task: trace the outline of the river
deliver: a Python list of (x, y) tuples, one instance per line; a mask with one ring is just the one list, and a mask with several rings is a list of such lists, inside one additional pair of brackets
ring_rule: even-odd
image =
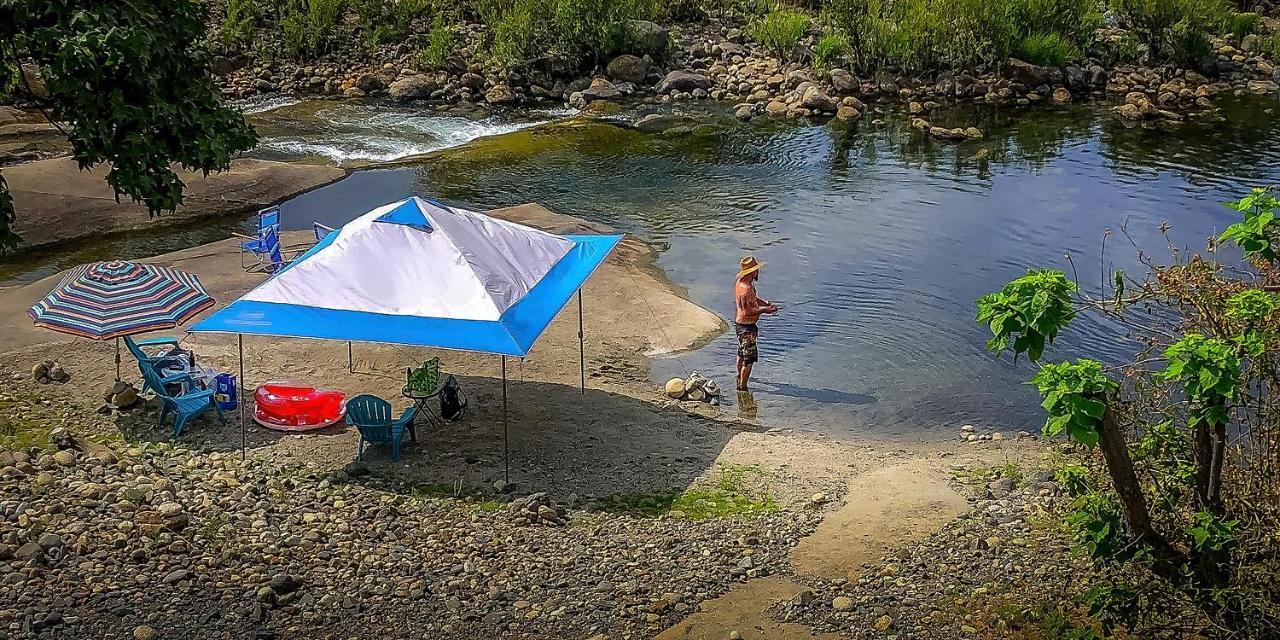
[[(847, 437), (950, 438), (961, 424), (1037, 431), (1043, 417), (1034, 391), (1025, 385), (1032, 368), (984, 352), (987, 331), (973, 322), (975, 299), (1034, 266), (1069, 268), (1063, 256), (1070, 253), (1085, 287), (1098, 287), (1104, 231), (1125, 225), (1130, 236), (1153, 256), (1168, 250), (1156, 227), (1167, 220), (1175, 244), (1197, 248), (1234, 218), (1220, 203), (1279, 178), (1280, 119), (1271, 102), (1252, 100), (1226, 105), (1224, 121), (1148, 130), (1126, 126), (1101, 107), (1081, 106), (1016, 113), (973, 107), (939, 116), (944, 125), (979, 125), (987, 139), (957, 144), (935, 142), (909, 130), (902, 113), (849, 125), (771, 121), (738, 124), (720, 107), (704, 105), (691, 114), (708, 125), (648, 135), (620, 125), (641, 115), (628, 110), (609, 122), (536, 125), (566, 118), (566, 112), (544, 111), (483, 119), (379, 105), (269, 103), (252, 106), (264, 141), (256, 156), (363, 166), (431, 154), (392, 168), (367, 169), (283, 205), (285, 227), (308, 228), (314, 219), (334, 226), (373, 207), (414, 193), (477, 209), (537, 201), (557, 211), (599, 221), (652, 242), (660, 249), (659, 266), (698, 303), (728, 318), (732, 312), (732, 279), (744, 252), (767, 262), (759, 287), (762, 295), (783, 304), (782, 314), (764, 319), (753, 401), (744, 405), (730, 392), (726, 408), (771, 426), (793, 427)], [(735, 343), (729, 334), (694, 352), (655, 360), (655, 382), (696, 368), (731, 389)], [(1119, 328), (1082, 316), (1050, 355), (1122, 358), (1130, 348)], [(1106, 242), (1105, 268), (1141, 273), (1134, 249), (1118, 232)], [(165, 250), (227, 232), (216, 224), (162, 233), (151, 243)], [(69, 259), (43, 255), (15, 276), (29, 278)], [(636, 322), (655, 322), (638, 299)]]

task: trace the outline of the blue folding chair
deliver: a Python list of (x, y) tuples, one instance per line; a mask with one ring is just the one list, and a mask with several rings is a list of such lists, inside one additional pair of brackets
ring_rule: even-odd
[[(175, 415), (172, 436), (178, 437), (188, 422), (211, 409), (215, 410), (219, 421), (225, 423), (225, 419), (214, 398), (215, 389), (198, 390), (190, 375), (185, 373), (164, 377), (146, 362), (139, 362), (139, 369), (144, 379), (144, 389), (149, 389), (162, 401), (163, 405), (158, 424), (162, 427), (171, 410)], [(178, 385), (181, 389), (176, 393), (169, 390), (169, 385)]]
[(391, 444), (393, 460), (399, 461), (402, 441), (416, 414), (416, 406), (408, 407), (398, 419), (394, 418), (390, 403), (378, 397), (365, 394), (347, 400), (345, 419), (347, 424), (356, 428), (361, 436), (358, 444), (357, 459), (362, 460), (366, 444)]
[[(232, 234), (245, 240), (240, 244), (242, 267), (247, 271), (261, 270), (275, 273), (284, 263), (279, 237), (280, 232), (279, 211), (277, 206), (258, 211), (258, 229), (255, 236), (246, 236), (242, 234)], [(253, 256), (252, 261), (246, 259), (246, 256)]]

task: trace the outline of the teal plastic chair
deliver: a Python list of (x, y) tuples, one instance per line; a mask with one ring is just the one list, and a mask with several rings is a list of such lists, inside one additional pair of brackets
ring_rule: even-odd
[[(139, 368), (144, 380), (144, 388), (149, 389), (162, 401), (163, 406), (158, 425), (163, 426), (170, 411), (175, 412), (174, 425), (172, 433), (174, 437), (178, 437), (188, 422), (211, 409), (215, 410), (219, 421), (225, 423), (225, 419), (214, 398), (214, 389), (199, 390), (189, 374), (184, 373), (163, 377), (152, 366), (140, 361)], [(166, 385), (181, 384), (181, 392), (174, 394), (168, 390)]]
[[(181, 351), (178, 340), (168, 337), (160, 337), (135, 341), (129, 336), (123, 336), (123, 340), (130, 353), (141, 363), (145, 363), (156, 369), (161, 369), (180, 364), (178, 359), (168, 355), (156, 356), (149, 356), (142, 348), (160, 345), (171, 345), (170, 352)], [(194, 365), (194, 357), (190, 363)]]
[(401, 445), (408, 428), (416, 414), (416, 406), (408, 407), (398, 419), (393, 418), (393, 411), (390, 403), (378, 397), (365, 394), (347, 400), (345, 420), (347, 424), (357, 429), (361, 436), (358, 444), (357, 459), (362, 460), (366, 444), (391, 444), (393, 460), (399, 461)]

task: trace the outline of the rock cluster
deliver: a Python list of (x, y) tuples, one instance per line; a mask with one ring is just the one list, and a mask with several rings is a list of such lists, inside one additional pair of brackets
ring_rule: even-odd
[(73, 639), (88, 638), (253, 637), (278, 632), (283, 637), (399, 636), (407, 628), (431, 638), (606, 636), (610, 638), (649, 638), (739, 581), (783, 568), (788, 549), (815, 527), (820, 516), (808, 510), (743, 519), (694, 520), (565, 509), (541, 494), (515, 499), (508, 508), (490, 510), (483, 503), (387, 491), (371, 476), (355, 481), (344, 472), (316, 473), (240, 461), (239, 454), (197, 453), (163, 444), (96, 451), (26, 449), (0, 452), (0, 600), (0, 637)]
[(61, 364), (56, 361), (48, 360), (44, 360), (32, 366), (31, 374), (31, 378), (35, 381), (41, 384), (59, 383), (60, 384), (68, 382), (72, 376), (63, 369)]

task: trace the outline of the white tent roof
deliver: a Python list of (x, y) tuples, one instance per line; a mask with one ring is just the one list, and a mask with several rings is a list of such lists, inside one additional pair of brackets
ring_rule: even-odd
[(244, 296), (242, 300), (391, 315), (427, 316), (460, 320), (495, 321), (530, 291), (575, 244), (569, 239), (462, 209), (445, 208), (416, 196), (372, 210), (345, 225), (327, 249), (295, 264)]

